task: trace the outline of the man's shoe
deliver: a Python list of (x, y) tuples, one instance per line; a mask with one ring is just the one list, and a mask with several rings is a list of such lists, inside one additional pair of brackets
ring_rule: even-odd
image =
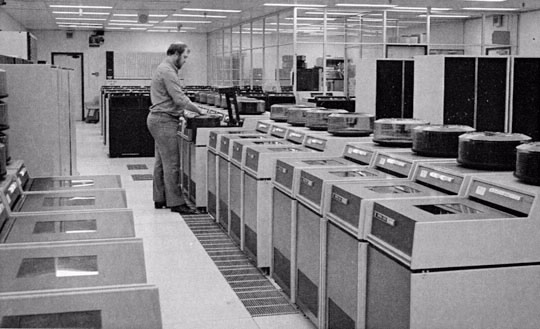
[(166, 208), (166, 202), (154, 202), (154, 205), (155, 209), (159, 209)]
[(189, 208), (187, 205), (179, 205), (181, 206), (177, 206), (171, 207), (171, 212), (175, 212), (177, 213), (189, 215), (193, 214), (197, 214), (197, 211), (194, 209)]

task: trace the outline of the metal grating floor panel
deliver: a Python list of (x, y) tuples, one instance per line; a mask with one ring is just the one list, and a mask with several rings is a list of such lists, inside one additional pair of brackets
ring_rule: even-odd
[(250, 314), (254, 317), (296, 313), (299, 312), (297, 308), (290, 304), (286, 297), (276, 287), (259, 269), (255, 267), (249, 258), (240, 250), (238, 246), (223, 230), (209, 214), (198, 214), (196, 215), (184, 215), (182, 216), (186, 223), (220, 271), (231, 287), (240, 299)]
[(134, 174), (132, 175), (131, 175), (133, 180), (136, 181), (153, 180), (153, 175), (151, 174)]
[(127, 164), (128, 171), (129, 170), (143, 170), (148, 169), (147, 165), (145, 164)]
[(252, 316), (270, 316), (284, 314), (297, 313), (296, 308), (288, 303), (287, 304), (273, 305), (265, 305), (261, 306), (245, 307)]

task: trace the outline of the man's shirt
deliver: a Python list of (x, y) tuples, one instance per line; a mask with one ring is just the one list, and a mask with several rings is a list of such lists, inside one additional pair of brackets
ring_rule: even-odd
[(180, 80), (178, 76), (178, 70), (174, 64), (170, 62), (169, 58), (166, 58), (157, 68), (152, 78), (150, 93), (152, 105), (149, 110), (153, 113), (165, 113), (175, 117), (180, 117), (183, 113), (186, 104), (189, 103), (189, 98), (184, 93), (181, 87)]

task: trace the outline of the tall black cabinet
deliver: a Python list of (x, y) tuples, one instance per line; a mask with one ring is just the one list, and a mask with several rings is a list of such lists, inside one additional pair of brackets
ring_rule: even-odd
[(374, 114), (376, 119), (385, 118), (412, 118), (413, 112), (414, 72), (414, 61), (411, 59), (361, 59), (357, 67), (356, 77), (357, 77), (356, 93), (357, 99), (356, 112), (362, 112)]
[(414, 117), (430, 121), (433, 124), (461, 124), (471, 126), (480, 131), (506, 131), (509, 76), (509, 57), (439, 56), (415, 57), (414, 82)]
[(146, 121), (149, 112), (150, 102), (149, 94), (141, 93), (128, 93), (124, 94), (115, 94), (110, 96), (109, 101), (109, 157), (133, 156), (154, 157), (154, 140), (147, 128)]
[(522, 57), (513, 57), (512, 69), (513, 73), (513, 81), (511, 109), (511, 131), (517, 133), (522, 133), (529, 136), (536, 141), (540, 140), (540, 58)]

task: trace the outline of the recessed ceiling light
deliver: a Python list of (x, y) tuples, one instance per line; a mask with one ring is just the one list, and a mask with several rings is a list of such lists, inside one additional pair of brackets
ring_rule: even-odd
[[(280, 22), (279, 25), (282, 26), (293, 26), (294, 24), (295, 23), (290, 23)], [(312, 25), (308, 23), (297, 23), (296, 25), (298, 26), (307, 25)], [(274, 22), (270, 23), (266, 23), (266, 25), (278, 25), (278, 23)]]
[(74, 8), (93, 9), (111, 9), (114, 7), (110, 6), (98, 6), (80, 5), (51, 5), (48, 7), (55, 8)]
[[(401, 9), (406, 10), (427, 10), (427, 7), (411, 7), (399, 6), (391, 9), (392, 10), (397, 10)], [(452, 9), (450, 8), (444, 8), (432, 7), (431, 10), (434, 11), (447, 11)]]
[(518, 8), (496, 8), (492, 7), (488, 8), (472, 7), (464, 7), (463, 10), (480, 11), (516, 11), (520, 9)]
[[(446, 14), (448, 15), (440, 14), (436, 14), (434, 15), (430, 15), (431, 18), (468, 18), (471, 16), (465, 15), (452, 15)], [(424, 14), (422, 15), (418, 15), (418, 17), (426, 17), (428, 16)]]
[(184, 8), (181, 10), (186, 11), (194, 11), (213, 12), (218, 12), (235, 13), (239, 13), (243, 11), (239, 10), (223, 9), (211, 9), (193, 8)]
[(103, 26), (87, 25), (79, 25), (67, 24), (65, 25), (58, 25), (58, 27), (71, 28), (90, 28), (94, 29), (98, 27), (100, 28)]
[(335, 5), (338, 7), (357, 7), (376, 8), (392, 8), (397, 7), (397, 5), (393, 5), (373, 4), (364, 4), (346, 3), (339, 3)]
[[(313, 17), (297, 17), (297, 20), (304, 20), (319, 21), (323, 21), (324, 19), (325, 18)], [(333, 21), (336, 19), (334, 18), (327, 18), (327, 21)], [(288, 20), (293, 20), (293, 18), (285, 18)]]
[(56, 20), (69, 20), (86, 21), (104, 21), (108, 19), (104, 18), (92, 18), (74, 17), (55, 17)]
[(147, 28), (141, 27), (130, 27), (130, 30), (147, 30)]
[[(157, 29), (178, 29), (178, 27), (176, 26), (155, 26), (152, 28)], [(195, 27), (190, 27), (182, 26), (181, 29), (193, 29), (193, 30), (197, 28)]]
[[(266, 28), (263, 30), (268, 31), (277, 32), (277, 29), (270, 29)], [(251, 30), (256, 31), (261, 31), (264, 29), (262, 28), (254, 28)], [(245, 29), (248, 30), (250, 29)]]
[(138, 23), (138, 20), (128, 20), (114, 19), (110, 19), (109, 22), (113, 22), (128, 23)]
[(213, 15), (195, 14), (173, 14), (173, 16), (178, 17), (190, 17), (207, 18), (227, 18), (227, 16), (219, 15)]
[(114, 23), (110, 22), (112, 23), (108, 23), (108, 25), (125, 26), (130, 26), (147, 27), (151, 27), (154, 25), (150, 24), (145, 24), (127, 23)]
[(264, 3), (264, 6), (268, 6), (287, 7), (303, 7), (322, 8), (327, 7), (327, 5), (317, 4), (296, 4), (278, 3)]
[(119, 27), (109, 26), (104, 29), (118, 30), (122, 30), (126, 28), (122, 27)]
[(52, 11), (53, 14), (57, 14), (76, 15), (108, 15), (111, 13), (105, 12), (87, 12), (79, 11), (75, 12), (61, 11)]
[(169, 20), (161, 22), (164, 23), (192, 23), (203, 24), (207, 24), (212, 23), (211, 21), (207, 21), (183, 20)]
[[(359, 14), (360, 13), (344, 12), (333, 12), (327, 11), (327, 15), (346, 16), (355, 16)], [(324, 12), (308, 11), (310, 12), (306, 12), (303, 14), (320, 15), (324, 14)]]
[[(134, 14), (114, 13), (113, 16), (122, 17), (136, 17), (140, 16), (138, 14)], [(157, 17), (155, 18), (162, 17), (168, 17), (168, 15), (164, 14), (150, 14), (147, 16), (152, 17)]]
[(104, 24), (98, 23), (82, 23), (76, 22), (56, 22), (58, 26), (59, 25), (78, 25), (93, 26), (100, 27)]

